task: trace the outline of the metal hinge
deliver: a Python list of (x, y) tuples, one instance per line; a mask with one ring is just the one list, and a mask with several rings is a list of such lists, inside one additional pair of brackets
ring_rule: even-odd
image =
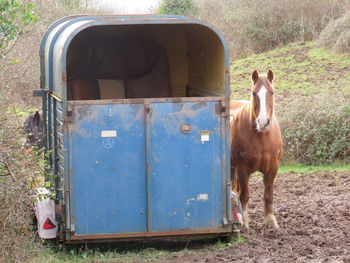
[(33, 96), (36, 97), (42, 97), (49, 91), (42, 89), (38, 89), (40, 90), (33, 90)]
[(229, 117), (229, 111), (227, 107), (228, 107), (228, 106), (225, 99), (221, 99), (221, 116), (225, 117)]
[(65, 123), (70, 123), (72, 120), (72, 106), (70, 105), (68, 105), (67, 110), (67, 115), (65, 119), (64, 120)]
[(151, 108), (149, 103), (147, 101), (144, 105), (145, 113), (147, 114), (151, 112)]

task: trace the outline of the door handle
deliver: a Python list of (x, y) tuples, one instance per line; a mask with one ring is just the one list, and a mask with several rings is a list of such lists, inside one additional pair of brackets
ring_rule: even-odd
[(182, 124), (180, 127), (181, 133), (186, 134), (188, 134), (191, 130), (191, 125), (189, 124)]

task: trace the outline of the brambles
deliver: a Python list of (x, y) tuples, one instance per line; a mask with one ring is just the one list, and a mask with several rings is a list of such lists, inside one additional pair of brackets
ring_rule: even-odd
[(321, 33), (319, 37), (319, 42), (321, 46), (331, 49), (339, 53), (343, 53), (350, 52), (350, 11), (341, 17), (335, 20), (330, 21)]
[(315, 39), (330, 20), (339, 18), (349, 7), (349, 1), (345, 0), (336, 1), (332, 0), (319, 1), (319, 0), (296, 1), (284, 0), (268, 0), (264, 1), (256, 0), (249, 1), (243, 0), (223, 0), (221, 1), (209, 0), (196, 1), (199, 8), (198, 17), (216, 26), (223, 32), (231, 47), (231, 55), (236, 58), (246, 57), (255, 53), (259, 53), (297, 41), (309, 41)]
[(32, 252), (31, 250), (35, 234), (33, 230), (34, 205), (34, 188), (40, 183), (38, 178), (43, 174), (42, 167), (36, 164), (40, 158), (33, 150), (26, 150), (23, 146), (23, 134), (20, 126), (21, 121), (14, 109), (10, 91), (3, 90), (0, 94), (0, 101), (2, 102), (0, 106), (0, 205), (0, 262), (27, 262)]
[(308, 164), (323, 164), (337, 162), (341, 161), (345, 162), (350, 159), (350, 106), (348, 102), (348, 98), (338, 96), (336, 97), (301, 97), (285, 103), (278, 114), (283, 136), (285, 148), (285, 153), (284, 162), (288, 163), (292, 162)]
[(197, 7), (193, 4), (192, 0), (162, 0), (159, 7), (157, 11), (157, 13), (161, 14), (176, 15), (180, 15), (193, 16), (195, 15), (197, 11)]

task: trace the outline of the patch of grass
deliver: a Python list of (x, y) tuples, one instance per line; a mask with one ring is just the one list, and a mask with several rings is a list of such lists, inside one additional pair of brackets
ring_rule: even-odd
[(300, 173), (305, 173), (323, 171), (350, 171), (350, 164), (342, 164), (334, 163), (334, 164), (315, 166), (309, 166), (300, 164), (296, 164), (284, 165), (279, 168), (279, 173), (287, 173), (291, 172)]
[(51, 263), (74, 262), (81, 263), (90, 262), (111, 262), (115, 263), (148, 262), (157, 262), (163, 259), (178, 257), (185, 255), (202, 253), (201, 248), (207, 248), (213, 250), (228, 246), (223, 244), (212, 242), (217, 239), (210, 238), (206, 239), (193, 240), (189, 243), (182, 241), (170, 242), (170, 241), (150, 243), (134, 242), (129, 243), (127, 242), (92, 244), (69, 247), (63, 247), (61, 250), (56, 247), (51, 248), (47, 247), (41, 248), (40, 258), (35, 258), (34, 262)]
[(240, 235), (240, 236), (233, 240), (233, 243), (240, 243), (238, 244), (243, 243), (247, 241), (247, 238), (244, 236)]
[(246, 242), (247, 238), (244, 236), (241, 235), (233, 239), (229, 242), (224, 241), (221, 239), (220, 239), (213, 245), (208, 245), (207, 248), (212, 249), (219, 249), (217, 250), (225, 249), (229, 247), (234, 245), (239, 244)]
[(173, 255), (177, 255), (185, 252), (172, 252), (169, 250), (157, 249), (153, 248), (139, 249), (134, 249), (123, 251), (117, 250), (119, 249), (102, 250), (94, 248), (88, 249), (73, 249), (71, 248), (60, 251), (56, 251), (52, 249), (44, 248), (39, 259), (36, 259), (36, 261), (44, 263), (51, 263), (74, 262), (80, 263), (89, 262), (102, 262), (125, 263), (132, 263), (132, 262), (144, 260), (148, 262), (155, 262), (161, 259), (167, 258)]
[(328, 50), (324, 48), (312, 48), (314, 49), (310, 49), (307, 53), (310, 58), (315, 60), (321, 63), (321, 65), (327, 64), (331, 66), (335, 66), (337, 70), (338, 69), (350, 69), (350, 55), (348, 54), (335, 54)]
[[(228, 243), (220, 239), (212, 238), (193, 241), (189, 244), (185, 242), (175, 242), (155, 243), (154, 245), (146, 243), (137, 243), (133, 244), (123, 243), (113, 243), (90, 245), (87, 247), (83, 246), (69, 247), (65, 247), (61, 249), (45, 247), (41, 247), (40, 256), (37, 258), (33, 259), (33, 262), (48, 263), (61, 263), (65, 262), (84, 263), (98, 262), (119, 263), (146, 262), (157, 262), (164, 259), (186, 255), (203, 253), (203, 248), (213, 251), (225, 249), (234, 245), (243, 243), (247, 240), (245, 236), (240, 236)], [(190, 248), (186, 248), (188, 244)]]
[(315, 42), (308, 42), (306, 43), (295, 43), (282, 48), (259, 54), (243, 59), (233, 61), (231, 67), (231, 86), (233, 99), (246, 99), (250, 96), (251, 82), (251, 74), (256, 68), (262, 73), (266, 73), (267, 69), (272, 69), (275, 74), (275, 85), (278, 102), (285, 98), (298, 95), (305, 96), (321, 93), (329, 94), (333, 95), (338, 94), (347, 94), (350, 90), (350, 55), (337, 55), (317, 46)]
[(215, 244), (213, 247), (213, 248), (217, 249), (221, 250), (219, 249), (224, 249), (230, 246), (230, 243), (223, 241), (219, 239)]

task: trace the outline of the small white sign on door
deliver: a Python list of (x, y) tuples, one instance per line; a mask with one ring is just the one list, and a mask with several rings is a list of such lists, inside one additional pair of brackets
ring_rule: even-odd
[(117, 131), (115, 130), (104, 130), (102, 131), (101, 132), (101, 137), (106, 138), (117, 137)]
[(204, 143), (205, 142), (209, 141), (209, 134), (202, 134), (201, 137), (201, 141), (203, 145)]

